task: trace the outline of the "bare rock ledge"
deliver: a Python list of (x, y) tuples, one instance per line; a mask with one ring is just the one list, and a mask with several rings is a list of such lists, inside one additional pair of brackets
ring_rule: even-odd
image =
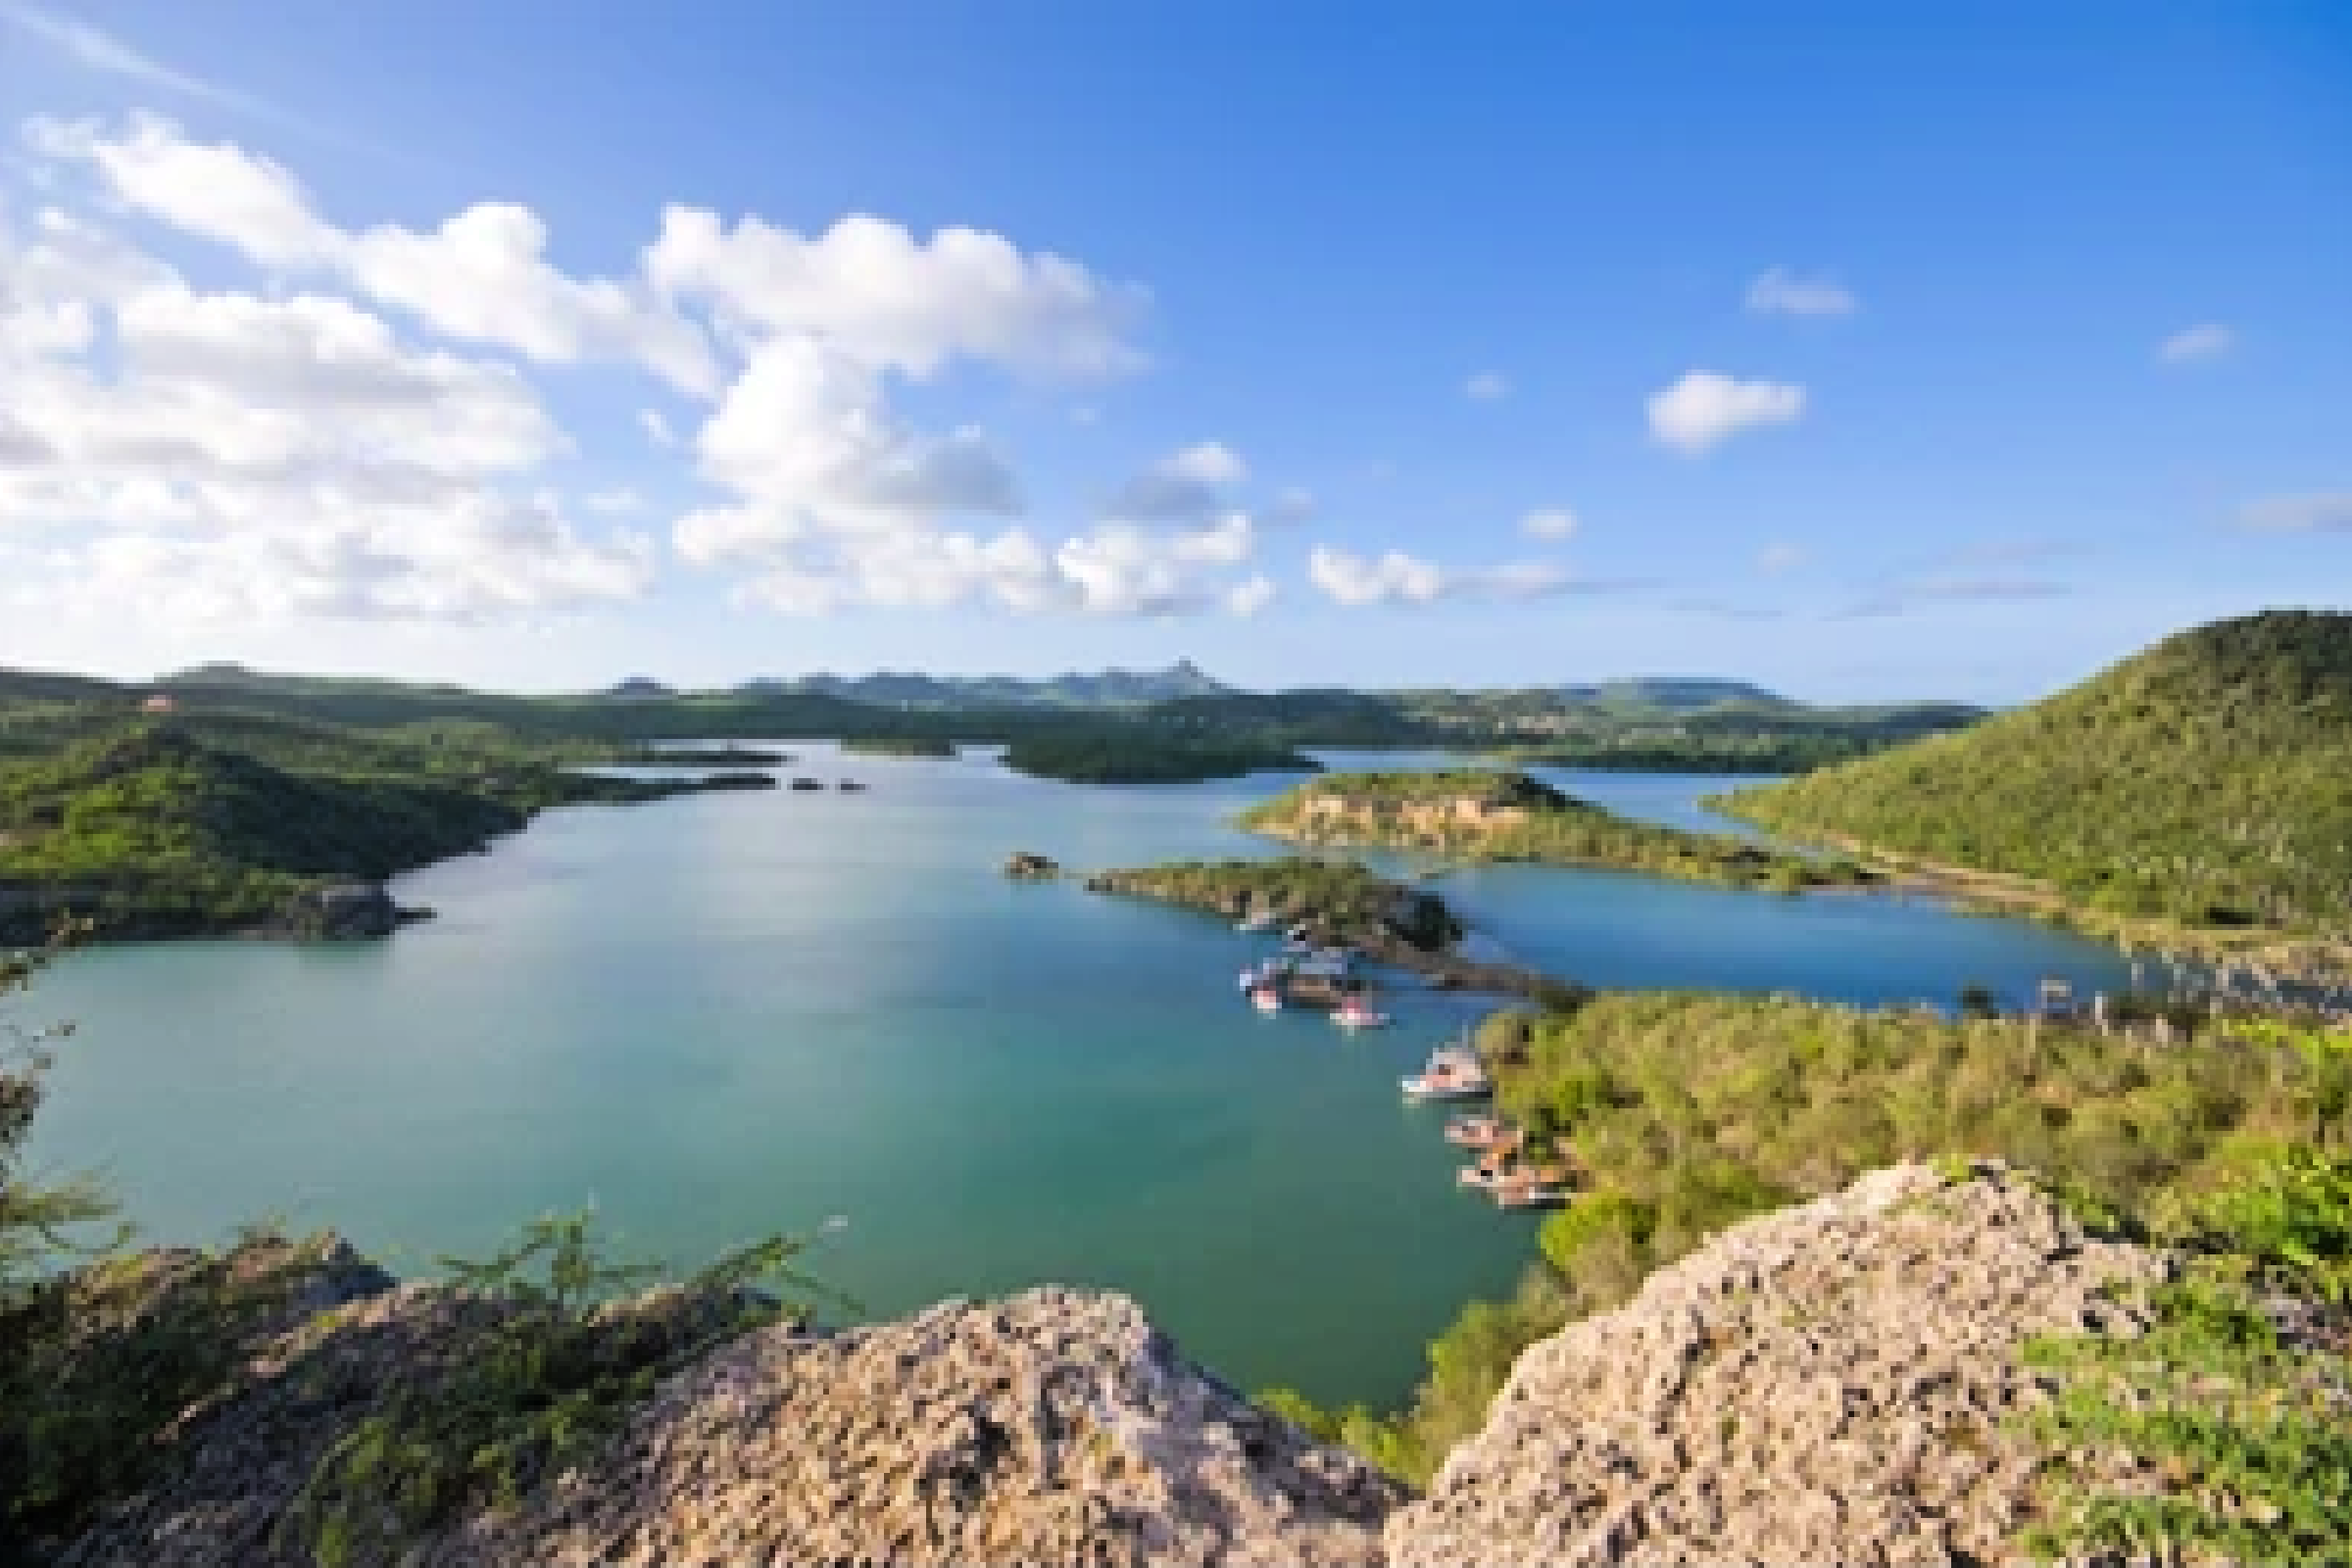
[(2024, 1339), (2056, 1331), (2139, 1332), (2133, 1311), (2100, 1293), (2111, 1282), (2161, 1280), (2171, 1267), (2161, 1252), (2092, 1239), (2062, 1207), (2021, 1176), (1988, 1164), (1956, 1184), (1916, 1163), (1870, 1173), (1839, 1194), (1743, 1222), (1651, 1278), (1625, 1307), (1579, 1322), (1525, 1351), (1480, 1431), (1450, 1453), (1426, 1498), (1398, 1510), (1385, 1530), (1389, 1558), (1397, 1564), (1896, 1563), (1993, 1561), (2017, 1556), (2038, 1458), (2008, 1418), (2042, 1394), (2016, 1357)]

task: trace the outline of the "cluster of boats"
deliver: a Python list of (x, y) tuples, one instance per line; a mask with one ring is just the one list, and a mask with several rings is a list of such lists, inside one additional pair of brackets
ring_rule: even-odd
[(1500, 1207), (1517, 1208), (1555, 1206), (1567, 1200), (1572, 1172), (1559, 1160), (1539, 1161), (1529, 1158), (1524, 1129), (1493, 1114), (1464, 1114), (1450, 1118), (1445, 1131), (1447, 1141), (1476, 1153), (1474, 1163), (1461, 1167), (1456, 1180), (1462, 1186), (1487, 1192)]
[[(1554, 1206), (1567, 1201), (1571, 1173), (1562, 1161), (1530, 1159), (1525, 1130), (1491, 1111), (1452, 1115), (1444, 1130), (1448, 1142), (1475, 1152), (1476, 1160), (1458, 1170), (1459, 1185), (1488, 1193), (1499, 1207), (1522, 1208)], [(1399, 1080), (1406, 1098), (1425, 1101), (1459, 1101), (1483, 1098), (1492, 1093), (1492, 1081), (1474, 1048), (1466, 1038), (1435, 1049), (1421, 1072)]]
[[(1262, 1013), (1273, 1014), (1294, 1004), (1328, 1006), (1332, 1022), (1344, 1028), (1354, 1029), (1385, 1026), (1392, 1022), (1390, 1015), (1374, 1007), (1367, 989), (1357, 973), (1353, 952), (1344, 948), (1316, 949), (1304, 928), (1296, 925), (1287, 933), (1282, 954), (1242, 971), (1238, 984), (1252, 1005)], [(1255, 915), (1242, 922), (1240, 930), (1266, 930), (1270, 921)]]
[[(1346, 1028), (1379, 1027), (1393, 1020), (1373, 1007), (1355, 967), (1356, 954), (1346, 948), (1317, 948), (1307, 927), (1299, 923), (1286, 930), (1281, 953), (1240, 972), (1239, 988), (1261, 1013), (1274, 1014), (1295, 1004), (1329, 1005), (1332, 1022)], [(1490, 1111), (1450, 1116), (1445, 1130), (1447, 1140), (1477, 1156), (1458, 1172), (1459, 1185), (1488, 1193), (1499, 1207), (1517, 1208), (1553, 1206), (1567, 1201), (1571, 1171), (1557, 1159), (1533, 1159), (1524, 1129)], [(1493, 1081), (1466, 1031), (1461, 1038), (1433, 1049), (1421, 1071), (1399, 1079), (1405, 1098), (1421, 1102), (1482, 1100), (1492, 1095)], [(1272, 930), (1280, 920), (1271, 910), (1260, 909), (1243, 918), (1237, 929), (1252, 933)]]

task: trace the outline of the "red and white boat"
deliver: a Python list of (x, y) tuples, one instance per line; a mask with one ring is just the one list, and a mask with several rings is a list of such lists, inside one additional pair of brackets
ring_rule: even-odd
[(1350, 995), (1343, 1000), (1330, 1014), (1332, 1022), (1342, 1027), (1351, 1029), (1384, 1027), (1392, 1022), (1391, 1016), (1372, 1007), (1368, 1002), (1359, 995)]
[(1250, 992), (1250, 1003), (1261, 1013), (1270, 1014), (1280, 1011), (1284, 1005), (1280, 992), (1271, 985), (1259, 985)]

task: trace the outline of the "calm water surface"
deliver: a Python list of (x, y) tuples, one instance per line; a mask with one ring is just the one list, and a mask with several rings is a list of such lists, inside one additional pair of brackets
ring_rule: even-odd
[[(155, 1238), (209, 1242), (254, 1215), (339, 1229), (398, 1270), (422, 1273), (439, 1254), (484, 1255), (532, 1213), (594, 1203), (625, 1250), (685, 1265), (761, 1233), (846, 1219), (810, 1261), (875, 1315), (1049, 1280), (1134, 1291), (1190, 1351), (1244, 1387), (1292, 1382), (1319, 1398), (1396, 1402), (1420, 1375), (1423, 1346), (1471, 1296), (1507, 1293), (1530, 1253), (1533, 1223), (1456, 1190), (1439, 1109), (1401, 1104), (1395, 1080), (1478, 1007), (1422, 992), (1392, 996), (1401, 1027), (1350, 1040), (1319, 1016), (1259, 1017), (1241, 1004), (1232, 978), (1266, 943), (1190, 913), (1001, 877), (1006, 853), (1031, 848), (1078, 868), (1269, 852), (1227, 819), (1290, 779), (1109, 790), (1024, 779), (976, 755), (954, 761), (854, 758), (793, 742), (803, 772), (866, 780), (867, 793), (708, 795), (644, 808), (563, 809), (478, 856), (402, 879), (398, 894), (440, 914), (385, 943), (331, 948), (212, 942), (113, 949), (78, 956), (41, 983), (36, 1015), (77, 1019), (37, 1132), (35, 1157), (50, 1170), (96, 1169)], [(1863, 1002), (1949, 998), (1971, 981), (2022, 996), (2043, 974), (2119, 984), (2111, 951), (2042, 928), (1881, 897), (1743, 895), (1625, 875), (1504, 867), (1444, 874), (1436, 885), (1482, 930), (1523, 959), (1594, 984), (1788, 990)], [(1552, 772), (1554, 783), (1632, 814), (1693, 826), (1716, 778)], [(1430, 754), (1334, 755), (1353, 765), (1437, 765)]]

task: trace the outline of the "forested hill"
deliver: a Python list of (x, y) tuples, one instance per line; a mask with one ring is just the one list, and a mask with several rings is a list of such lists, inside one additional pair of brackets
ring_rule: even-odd
[(2340, 939), (2352, 934), (2352, 612), (2277, 612), (2209, 625), (2174, 636), (2070, 691), (1971, 727), (1733, 798), (1736, 812), (1782, 831), (1838, 836), (1940, 861), (2041, 878), (2081, 902), (2115, 915), (2156, 917), (2204, 926), (2259, 926)]

